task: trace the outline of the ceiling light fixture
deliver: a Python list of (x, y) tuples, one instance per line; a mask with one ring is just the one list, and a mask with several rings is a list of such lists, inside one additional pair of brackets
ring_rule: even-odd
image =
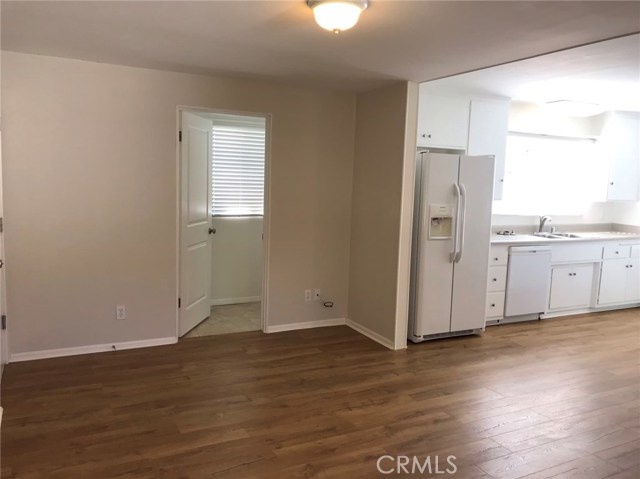
[(368, 6), (369, 2), (366, 0), (307, 0), (307, 4), (313, 11), (315, 19), (319, 26), (336, 34), (351, 28), (358, 22), (360, 15)]
[(578, 117), (585, 117), (598, 115), (604, 112), (605, 108), (600, 105), (593, 103), (578, 102), (569, 100), (559, 100), (548, 102), (544, 105), (546, 110), (565, 116)]

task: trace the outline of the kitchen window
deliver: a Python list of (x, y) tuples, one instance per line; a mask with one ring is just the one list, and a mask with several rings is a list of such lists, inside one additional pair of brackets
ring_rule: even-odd
[(586, 212), (592, 202), (602, 201), (602, 178), (606, 177), (607, 165), (602, 156), (598, 154), (597, 144), (594, 139), (571, 138), (510, 132), (507, 141), (506, 166), (503, 200), (495, 204), (494, 213), (521, 215), (557, 214), (562, 215), (580, 215)]
[(220, 114), (214, 117), (212, 130), (211, 193), (211, 215), (216, 216), (264, 216), (264, 187), (266, 118)]

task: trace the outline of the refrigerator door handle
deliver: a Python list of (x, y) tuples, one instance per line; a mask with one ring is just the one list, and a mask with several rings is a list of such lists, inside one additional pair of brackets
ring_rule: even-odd
[(450, 262), (453, 263), (455, 262), (458, 255), (458, 243), (459, 221), (459, 215), (461, 203), (461, 191), (459, 185), (454, 183), (453, 186), (456, 197), (455, 214), (454, 222), (453, 245), (453, 250), (450, 254)]
[[(459, 242), (458, 251), (456, 256), (455, 263), (457, 263), (461, 260), (464, 248), (464, 240), (466, 217), (466, 210), (467, 200), (466, 189), (463, 183), (459, 185), (462, 208), (460, 226)], [(456, 235), (458, 232), (456, 230)]]

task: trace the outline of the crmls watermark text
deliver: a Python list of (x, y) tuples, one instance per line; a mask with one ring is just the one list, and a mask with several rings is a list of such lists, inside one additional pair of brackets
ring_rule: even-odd
[(424, 457), (410, 456), (395, 456), (385, 455), (379, 457), (376, 464), (377, 470), (382, 474), (386, 475), (397, 474), (412, 475), (414, 476), (427, 474), (432, 475), (436, 474), (445, 475), (445, 474), (452, 475), (457, 472), (457, 466), (455, 465), (456, 457), (452, 455), (442, 458), (438, 456), (428, 456)]

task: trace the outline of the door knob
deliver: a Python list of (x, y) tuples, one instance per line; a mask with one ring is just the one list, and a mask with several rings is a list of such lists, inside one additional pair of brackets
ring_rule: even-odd
[(211, 228), (211, 226), (208, 230), (208, 232), (211, 236), (211, 234), (215, 234), (216, 232), (216, 228)]

